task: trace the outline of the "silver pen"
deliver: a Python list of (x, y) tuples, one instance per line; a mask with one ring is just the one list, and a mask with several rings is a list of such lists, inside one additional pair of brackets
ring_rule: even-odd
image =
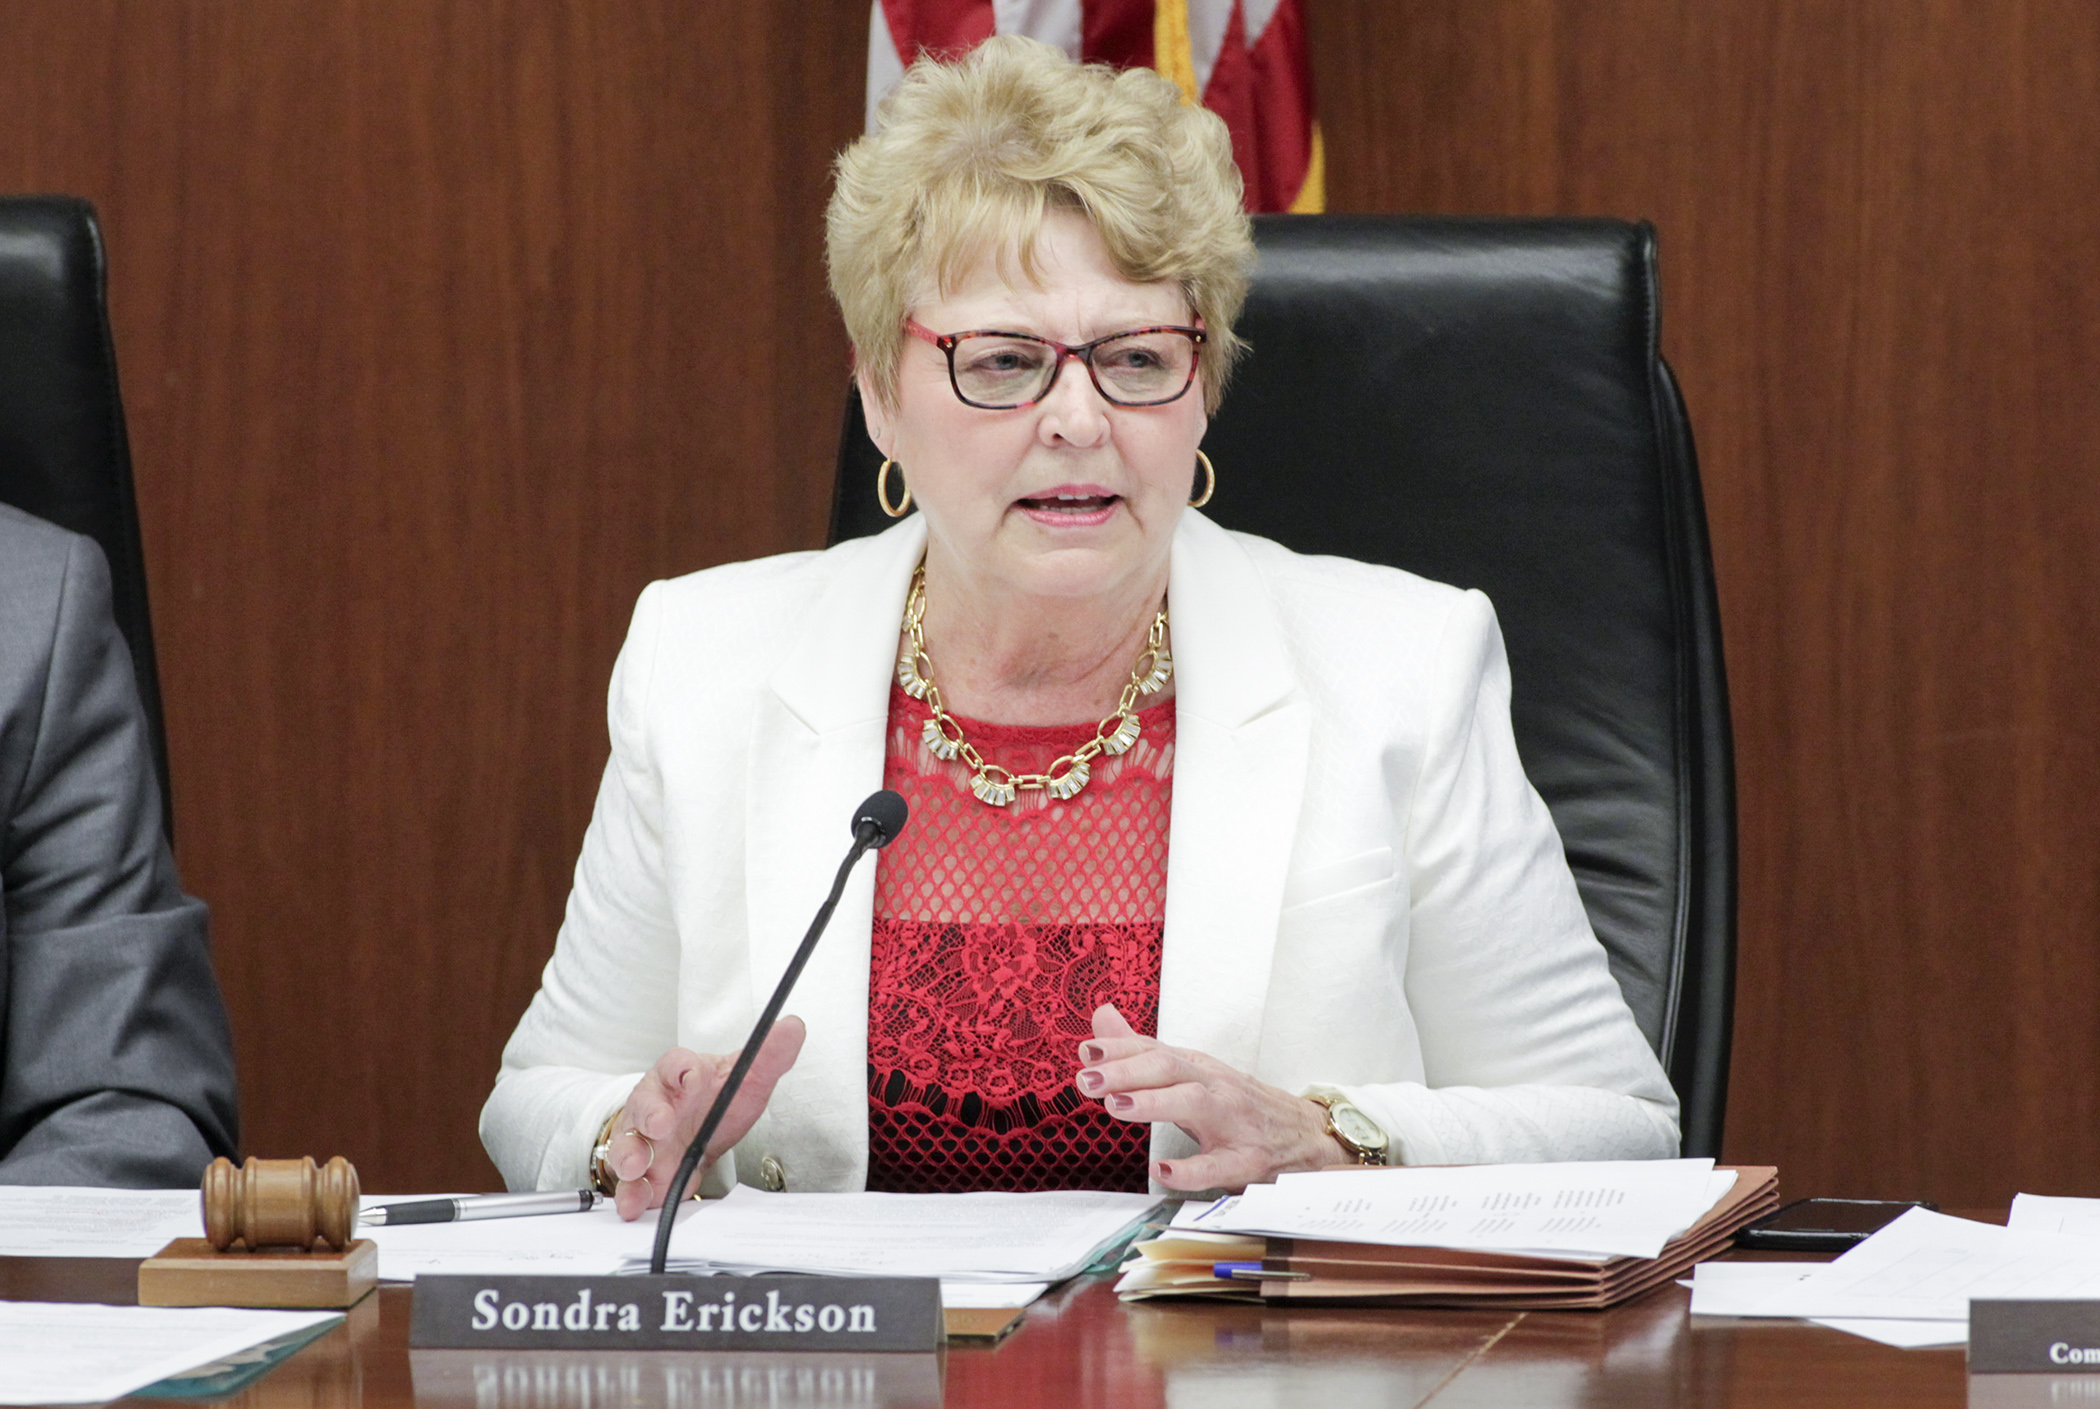
[(381, 1205), (361, 1210), (359, 1224), (382, 1226), (433, 1223), (584, 1212), (593, 1208), (602, 1196), (589, 1190), (457, 1196)]

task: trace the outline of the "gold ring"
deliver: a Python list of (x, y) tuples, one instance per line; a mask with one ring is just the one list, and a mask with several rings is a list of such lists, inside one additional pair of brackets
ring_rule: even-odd
[[(630, 1127), (622, 1134), (631, 1135), (642, 1141), (648, 1149), (649, 1161), (649, 1167), (653, 1167), (656, 1157), (653, 1141), (637, 1129)], [(643, 1177), (646, 1182), (647, 1174), (646, 1169)]]

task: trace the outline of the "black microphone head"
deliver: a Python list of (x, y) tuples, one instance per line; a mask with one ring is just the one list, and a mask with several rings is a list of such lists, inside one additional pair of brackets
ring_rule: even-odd
[(873, 829), (872, 846), (879, 849), (894, 841), (906, 824), (909, 814), (908, 806), (902, 795), (890, 790), (883, 790), (870, 795), (857, 810), (852, 830), (856, 836), (863, 835), (863, 827)]

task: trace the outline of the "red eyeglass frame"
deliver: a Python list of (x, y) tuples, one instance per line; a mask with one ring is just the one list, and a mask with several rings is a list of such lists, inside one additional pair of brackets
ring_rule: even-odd
[[(1020, 409), (1040, 403), (1055, 389), (1067, 357), (1081, 360), (1097, 393), (1109, 404), (1127, 408), (1144, 408), (1170, 404), (1184, 397), (1196, 381), (1207, 333), (1200, 328), (1177, 325), (1153, 325), (1122, 330), (1080, 345), (1068, 345), (1037, 335), (1002, 329), (976, 329), (950, 334), (938, 334), (908, 316), (903, 322), (906, 333), (938, 348), (946, 356), (951, 388), (960, 402), (977, 409), (999, 410)], [(994, 336), (1020, 339), (1050, 347), (1058, 353), (1051, 376), (1042, 391), (1028, 401), (998, 405), (974, 401), (962, 392), (955, 372), (954, 353), (961, 340), (975, 336)], [(1170, 397), (1138, 402), (1120, 400), (1103, 387), (1091, 359), (1093, 351), (1100, 346), (1129, 336), (1173, 331), (1188, 336), (1192, 344), (1192, 357), (1187, 382)]]

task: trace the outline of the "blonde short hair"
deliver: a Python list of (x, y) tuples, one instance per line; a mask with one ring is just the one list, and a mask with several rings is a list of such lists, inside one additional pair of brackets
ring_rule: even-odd
[(1035, 238), (1051, 210), (1073, 210), (1098, 231), (1114, 269), (1134, 283), (1176, 282), (1209, 334), (1199, 368), (1207, 407), (1214, 410), (1242, 345), (1231, 329), (1245, 298), (1254, 249), (1227, 129), (1215, 113), (1183, 103), (1179, 88), (1150, 70), (1082, 65), (1052, 46), (1018, 36), (990, 38), (957, 63), (921, 59), (879, 108), (878, 127), (842, 152), (827, 216), (827, 272), (861, 367), (881, 400), (894, 404), (905, 317), (915, 303), (953, 286), (985, 257), (1017, 258), (1021, 274), (1036, 276)]

